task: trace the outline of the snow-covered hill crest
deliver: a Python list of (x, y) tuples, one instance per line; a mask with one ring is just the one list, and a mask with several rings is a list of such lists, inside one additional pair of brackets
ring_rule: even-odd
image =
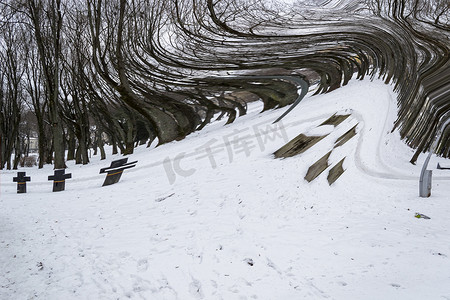
[[(69, 165), (67, 172), (73, 173), (64, 192), (52, 193), (47, 177), (52, 171), (50, 165), (42, 170), (25, 169), (32, 178), (26, 194), (16, 194), (16, 185), (12, 181), (15, 171), (1, 172), (0, 217), (0, 299), (323, 299), (450, 299), (450, 246), (448, 242), (450, 231), (450, 171), (434, 170), (432, 197), (427, 199), (418, 198), (418, 181), (423, 156), (415, 167), (408, 162), (413, 152), (400, 140), (398, 132), (390, 132), (396, 116), (396, 95), (380, 81), (360, 81), (328, 94), (305, 98), (281, 123), (271, 124), (286, 108), (259, 114), (260, 104), (252, 104), (247, 115), (226, 126), (218, 121), (178, 142), (173, 142), (154, 149), (139, 148), (129, 160), (139, 160), (136, 167), (125, 171), (119, 184), (101, 188), (104, 177), (98, 171), (120, 156), (101, 161), (94, 156), (89, 166)], [(272, 153), (300, 134), (325, 137), (300, 155), (276, 160)], [(311, 165), (330, 152), (329, 167), (309, 183), (304, 178)], [(330, 186), (327, 180), (328, 171), (344, 158), (344, 173)], [(350, 116), (337, 125), (320, 125), (334, 114)], [(336, 148), (337, 139), (354, 127), (356, 135)], [(430, 166), (449, 162), (433, 156)], [(414, 218), (416, 212), (430, 216), (429, 220)]]

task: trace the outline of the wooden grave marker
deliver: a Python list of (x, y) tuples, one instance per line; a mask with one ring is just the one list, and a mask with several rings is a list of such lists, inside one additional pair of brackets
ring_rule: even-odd
[(65, 189), (65, 180), (71, 178), (71, 173), (65, 174), (65, 169), (58, 169), (54, 171), (54, 175), (48, 176), (48, 181), (53, 180), (53, 192), (64, 191)]
[(128, 158), (124, 158), (114, 161), (112, 161), (110, 166), (105, 168), (100, 169), (100, 174), (105, 173), (107, 173), (105, 180), (102, 186), (105, 186), (117, 183), (120, 179), (124, 170), (127, 169), (132, 168), (136, 166), (137, 161), (135, 161), (128, 163), (127, 164)]
[(13, 177), (13, 182), (17, 182), (17, 193), (26, 193), (26, 183), (27, 181), (31, 181), (31, 177), (27, 176), (25, 176), (26, 174), (26, 172), (18, 172), (17, 175), (17, 177)]

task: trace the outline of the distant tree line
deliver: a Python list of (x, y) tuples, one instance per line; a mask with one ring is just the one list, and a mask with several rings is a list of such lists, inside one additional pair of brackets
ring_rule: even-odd
[[(27, 155), (30, 136), (36, 135), (38, 139), (39, 168), (52, 162), (57, 169), (64, 168), (66, 160), (75, 160), (77, 164), (89, 164), (89, 148), (99, 149), (103, 160), (106, 156), (104, 145), (105, 141), (112, 145), (113, 153), (131, 154), (137, 145), (157, 143), (159, 145), (183, 138), (194, 131), (202, 129), (218, 113), (230, 123), (238, 116), (245, 114), (247, 102), (256, 99), (263, 101), (265, 110), (289, 105), (295, 100), (297, 88), (293, 82), (279, 79), (252, 79), (251, 75), (280, 75), (299, 76), (312, 83), (318, 81), (317, 93), (329, 92), (345, 84), (354, 76), (358, 78), (380, 76), (387, 82), (393, 82), (399, 94), (399, 117), (395, 125), (409, 144), (418, 150), (411, 161), (415, 162), (419, 153), (429, 148), (441, 118), (449, 109), (449, 2), (442, 0), (382, 0), (342, 1), (341, 5), (329, 7), (327, 1), (314, 5), (312, 1), (299, 0), (292, 6), (271, 1), (247, 0), (0, 0), (0, 169), (17, 168), (22, 157)], [(439, 155), (450, 156), (450, 142), (448, 131), (437, 147)], [(235, 78), (246, 74), (247, 79)]]

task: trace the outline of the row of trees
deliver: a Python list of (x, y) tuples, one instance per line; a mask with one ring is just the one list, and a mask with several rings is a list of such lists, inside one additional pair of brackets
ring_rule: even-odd
[[(105, 159), (104, 140), (113, 145), (113, 153), (131, 154), (136, 144), (162, 144), (183, 138), (188, 134), (203, 127), (219, 112), (231, 122), (246, 111), (246, 102), (250, 99), (262, 99), (266, 110), (290, 104), (295, 100), (297, 87), (291, 82), (279, 79), (236, 79), (236, 75), (281, 75), (300, 76), (310, 81), (320, 80), (318, 93), (330, 91), (346, 84), (356, 71), (358, 78), (380, 75), (388, 82), (395, 80), (400, 93), (401, 110), (398, 124), (404, 128), (403, 133), (420, 152), (428, 148), (436, 126), (426, 129), (427, 125), (440, 118), (423, 104), (430, 91), (413, 87), (426, 87), (427, 79), (443, 72), (448, 61), (448, 46), (439, 40), (448, 36), (447, 1), (436, 0), (426, 6), (424, 0), (376, 0), (353, 2), (331, 9), (300, 0), (293, 7), (262, 0), (121, 0), (116, 1), (94, 0), (0, 0), (0, 168), (15, 168), (26, 151), (27, 139), (34, 134), (38, 137), (40, 169), (46, 163), (54, 163), (55, 168), (64, 168), (66, 159), (85, 164), (89, 162), (88, 149), (94, 146)], [(441, 154), (450, 155), (448, 143), (441, 142)], [(447, 109), (444, 102), (440, 107), (440, 114)], [(408, 110), (412, 102), (415, 109)], [(433, 30), (433, 37), (426, 35)]]
[[(229, 122), (233, 121), (238, 112), (245, 115), (245, 100), (238, 99), (229, 93), (213, 91), (200, 88), (201, 82), (193, 77), (196, 69), (215, 69), (213, 63), (204, 68), (184, 57), (185, 52), (205, 51), (200, 44), (207, 40), (201, 18), (186, 28), (187, 15), (195, 11), (205, 15), (221, 2), (207, 5), (188, 1), (106, 1), (98, 0), (76, 1), (46, 0), (10, 0), (1, 2), (1, 21), (0, 34), (2, 59), (0, 66), (2, 75), (0, 101), (1, 145), (0, 168), (16, 168), (26, 149), (26, 141), (33, 132), (37, 135), (39, 147), (39, 168), (53, 161), (55, 168), (64, 168), (66, 159), (85, 164), (89, 162), (88, 149), (94, 146), (99, 148), (104, 159), (103, 143), (105, 139), (113, 145), (113, 153), (132, 154), (135, 145), (145, 143), (150, 144), (157, 139), (158, 145), (183, 138), (190, 133), (205, 126), (217, 111), (229, 116)], [(178, 31), (183, 31), (196, 39), (191, 49), (185, 42), (172, 35)], [(32, 112), (33, 130), (24, 131), (20, 129), (26, 121), (23, 117), (28, 112)], [(264, 9), (263, 1), (254, 1), (251, 5)], [(243, 12), (251, 1), (242, 1), (246, 4), (239, 9)], [(11, 165), (13, 152), (15, 156)]]
[[(90, 124), (87, 104), (83, 95), (86, 91), (82, 86), (83, 73), (79, 73), (83, 58), (78, 56), (76, 31), (70, 30), (67, 19), (73, 17), (65, 13), (76, 7), (75, 3), (62, 5), (60, 0), (54, 1), (2, 1), (2, 21), (0, 29), (1, 51), (2, 59), (0, 63), (1, 73), (5, 75), (2, 79), (0, 99), (1, 143), (0, 167), (11, 168), (11, 153), (15, 153), (13, 168), (17, 167), (20, 157), (26, 150), (26, 141), (33, 133), (37, 135), (39, 148), (39, 167), (54, 160), (55, 168), (65, 168), (65, 148), (69, 149), (68, 160), (75, 156), (73, 146), (77, 138), (78, 148), (76, 152), (77, 162), (88, 163), (87, 147)], [(30, 111), (34, 117), (25, 119), (22, 117)], [(28, 130), (19, 130), (25, 126)]]

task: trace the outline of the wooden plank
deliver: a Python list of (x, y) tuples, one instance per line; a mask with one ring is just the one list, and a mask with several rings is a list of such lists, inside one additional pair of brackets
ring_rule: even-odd
[(309, 182), (313, 181), (316, 178), (324, 171), (329, 167), (328, 160), (329, 156), (330, 156), (332, 151), (330, 151), (316, 162), (312, 165), (310, 167), (305, 177), (305, 179)]
[(350, 114), (346, 115), (337, 115), (335, 114), (333, 115), (321, 124), (318, 126), (327, 125), (332, 125), (335, 127), (337, 126), (345, 120), (350, 116)]
[(307, 136), (303, 134), (300, 134), (292, 140), (282, 147), (275, 152), (274, 151), (275, 158), (285, 158), (294, 156), (303, 153), (328, 135), (322, 136)]
[(340, 137), (336, 140), (334, 148), (336, 148), (343, 145), (352, 138), (356, 135), (356, 128), (358, 124), (356, 124), (356, 125)]
[(336, 164), (332, 169), (330, 169), (327, 179), (330, 186), (346, 171), (343, 168), (343, 163), (345, 159), (345, 156), (341, 161)]

